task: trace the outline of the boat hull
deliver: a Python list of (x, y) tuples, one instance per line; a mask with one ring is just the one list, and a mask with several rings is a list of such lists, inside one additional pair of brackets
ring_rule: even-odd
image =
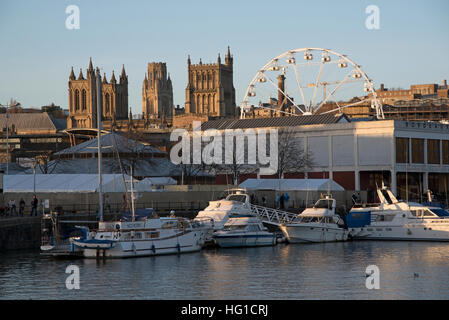
[(219, 247), (246, 247), (267, 246), (274, 246), (277, 242), (275, 234), (263, 234), (231, 235), (227, 235), (215, 235), (214, 238), (215, 241)]
[(149, 240), (141, 240), (119, 241), (116, 242), (114, 247), (108, 249), (100, 248), (83, 248), (83, 256), (87, 258), (123, 258), (134, 257), (151, 256), (171, 254), (176, 254), (192, 252), (201, 250), (204, 240), (202, 231), (191, 231), (175, 236)]
[(398, 226), (373, 226), (373, 225), (362, 228), (350, 228), (350, 237), (354, 239), (377, 240), (389, 240), (412, 241), (449, 241), (449, 225), (439, 225), (436, 223), (429, 225), (430, 224)]
[(293, 224), (289, 225), (281, 225), (280, 228), (287, 241), (290, 243), (312, 243), (331, 242), (346, 241), (348, 238), (348, 231), (342, 228), (334, 227), (308, 226), (297, 224)]

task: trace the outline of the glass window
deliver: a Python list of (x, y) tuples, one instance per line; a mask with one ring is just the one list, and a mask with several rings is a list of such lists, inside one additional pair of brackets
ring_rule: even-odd
[(442, 143), (442, 160), (443, 164), (449, 164), (449, 140), (443, 140)]
[(396, 138), (396, 162), (399, 163), (408, 163), (409, 161), (409, 155), (408, 157), (409, 149), (409, 139), (407, 138)]
[(412, 149), (412, 163), (424, 163), (424, 139), (411, 139)]
[(427, 141), (427, 162), (430, 164), (440, 164), (440, 141), (438, 140), (430, 139), (428, 140)]

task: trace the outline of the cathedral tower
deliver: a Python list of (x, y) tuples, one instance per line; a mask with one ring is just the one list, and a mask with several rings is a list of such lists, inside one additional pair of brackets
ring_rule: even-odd
[(190, 55), (187, 62), (188, 69), (188, 83), (186, 89), (186, 95), (185, 110), (186, 114), (206, 114), (211, 116), (226, 117), (234, 116), (236, 107), (235, 98), (235, 90), (233, 84), (233, 59), (229, 47), (225, 59), (225, 64), (221, 64), (221, 59), (219, 54), (215, 64), (203, 64), (200, 58), (199, 64), (191, 64)]
[[(86, 72), (86, 77), (85, 79), (81, 68), (77, 79), (75, 76), (73, 66), (70, 74), (68, 83), (69, 105), (69, 116), (67, 119), (67, 128), (97, 128), (97, 86), (95, 74), (92, 62), (90, 58), (89, 66)], [(102, 117), (103, 121), (118, 119), (127, 119), (128, 115), (128, 79), (123, 65), (121, 74), (118, 84), (113, 71), (110, 81), (108, 82), (105, 74), (101, 81), (100, 86), (102, 101)]]
[(169, 75), (167, 73), (166, 63), (157, 63), (153, 62), (148, 64), (148, 71), (145, 76), (142, 87), (142, 105), (143, 115), (145, 119), (150, 118), (171, 118), (173, 115), (173, 91), (172, 82)]

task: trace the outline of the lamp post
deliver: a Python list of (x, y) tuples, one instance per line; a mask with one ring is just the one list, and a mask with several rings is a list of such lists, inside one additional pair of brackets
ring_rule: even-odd
[(12, 99), (11, 99), (10, 103), (5, 105), (0, 104), (0, 106), (5, 107), (6, 109), (6, 139), (7, 143), (6, 152), (7, 152), (6, 157), (6, 175), (10, 174), (9, 173), (9, 120), (8, 122), (9, 116), (9, 111), (8, 113), (9, 108), (14, 107), (19, 107), (21, 104), (16, 101)]

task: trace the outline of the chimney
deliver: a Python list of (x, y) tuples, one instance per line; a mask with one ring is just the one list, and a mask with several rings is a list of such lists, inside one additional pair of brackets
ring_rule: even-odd
[(447, 80), (443, 80), (442, 82), (442, 86), (445, 86), (443, 87), (447, 86)]

